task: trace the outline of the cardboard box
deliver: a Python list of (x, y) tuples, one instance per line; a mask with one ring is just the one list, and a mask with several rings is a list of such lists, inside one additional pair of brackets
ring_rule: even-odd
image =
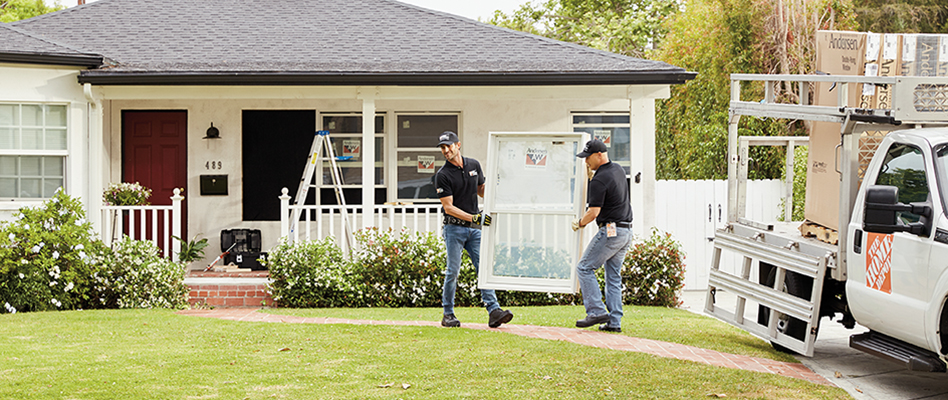
[(937, 72), (937, 76), (948, 76), (948, 35), (939, 35), (939, 59)]

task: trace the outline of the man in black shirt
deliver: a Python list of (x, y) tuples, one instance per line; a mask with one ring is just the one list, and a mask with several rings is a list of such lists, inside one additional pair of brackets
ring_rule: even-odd
[[(584, 159), (590, 169), (596, 171), (588, 186), (587, 194), (588, 206), (583, 216), (574, 220), (571, 228), (576, 231), (595, 220), (600, 228), (585, 251), (577, 266), (577, 272), (586, 312), (586, 318), (576, 321), (576, 327), (587, 327), (600, 324), (599, 329), (603, 331), (621, 332), (622, 304), (621, 271), (625, 255), (632, 241), (631, 225), (632, 221), (632, 214), (629, 188), (623, 167), (609, 161), (606, 147), (600, 140), (589, 140), (582, 152), (576, 155)], [(605, 264), (605, 303), (604, 305), (595, 272), (598, 268)]]
[[(436, 175), (436, 191), (443, 206), (444, 218), (443, 237), (446, 245), (447, 261), (443, 292), (443, 304), (444, 312), (441, 324), (446, 327), (459, 327), (460, 323), (454, 314), (454, 302), (461, 262), (461, 250), (466, 249), (476, 271), (479, 266), (479, 255), (481, 236), (480, 226), (490, 226), (491, 217), (478, 211), (477, 196), (484, 197), (485, 177), (477, 160), (461, 157), (459, 140), (455, 132), (445, 131), (439, 138), (439, 147), (446, 161)], [(481, 297), (489, 315), (489, 327), (495, 328), (512, 320), (513, 314), (508, 310), (501, 309), (494, 290), (481, 290)]]

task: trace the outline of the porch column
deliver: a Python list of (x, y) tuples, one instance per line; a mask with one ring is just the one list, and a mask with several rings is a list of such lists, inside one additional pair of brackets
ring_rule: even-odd
[(662, 98), (668, 98), (670, 94), (669, 86), (665, 85), (655, 86), (629, 86), (630, 112), (630, 147), (631, 164), (630, 197), (633, 210), (633, 234), (644, 238), (655, 225), (655, 169), (656, 158), (655, 153), (655, 99)]
[(376, 112), (375, 101), (377, 92), (377, 88), (359, 88), (359, 97), (363, 100), (362, 115), (362, 142), (361, 146), (362, 168), (362, 186), (363, 221), (362, 228), (373, 227), (375, 194), (374, 180), (375, 176), (375, 143), (374, 139), (375, 131), (375, 116)]
[(104, 115), (101, 100), (93, 91), (91, 84), (85, 83), (82, 88), (87, 101), (86, 114), (86, 158), (85, 165), (87, 173), (86, 182), (86, 193), (85, 201), (87, 208), (87, 218), (97, 232), (103, 232), (103, 225), (101, 208), (103, 204), (102, 199), (102, 194), (104, 190), (104, 175), (111, 158), (106, 155), (104, 143), (103, 124)]

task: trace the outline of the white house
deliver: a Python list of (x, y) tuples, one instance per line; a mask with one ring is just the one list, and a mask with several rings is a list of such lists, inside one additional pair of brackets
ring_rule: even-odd
[[(637, 233), (647, 232), (654, 214), (654, 103), (669, 95), (669, 85), (684, 83), (696, 75), (666, 63), (627, 57), (510, 30), (390, 0), (296, 0), (252, 1), (214, 0), (100, 0), (92, 3), (0, 26), (0, 214), (44, 199), (59, 186), (84, 200), (94, 224), (101, 228), (102, 189), (112, 182), (140, 182), (154, 191), (153, 204), (169, 204), (173, 188), (184, 188), (183, 221), (187, 234), (210, 237), (214, 249), (220, 230), (235, 228), (261, 229), (265, 249), (279, 241), (280, 193), (285, 186), (295, 195), (315, 130), (330, 130), (337, 153), (353, 157), (342, 163), (347, 203), (358, 205), (357, 226), (373, 225), (374, 205), (387, 203), (439, 204), (429, 182), (444, 160), (436, 146), (439, 133), (450, 129), (460, 134), (464, 156), (485, 159), (489, 131), (563, 132), (583, 131), (610, 139), (610, 157), (629, 169)], [(335, 204), (334, 192), (328, 186), (316, 190), (311, 202)], [(214, 127), (220, 138), (209, 137)]]

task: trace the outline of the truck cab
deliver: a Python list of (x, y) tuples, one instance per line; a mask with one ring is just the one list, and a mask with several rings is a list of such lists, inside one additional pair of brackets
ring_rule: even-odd
[(849, 309), (856, 321), (873, 331), (943, 355), (948, 351), (941, 336), (945, 300), (948, 295), (948, 221), (945, 201), (948, 197), (948, 128), (931, 128), (896, 131), (888, 134), (878, 148), (866, 172), (855, 202), (847, 231), (848, 278), (845, 286)]

